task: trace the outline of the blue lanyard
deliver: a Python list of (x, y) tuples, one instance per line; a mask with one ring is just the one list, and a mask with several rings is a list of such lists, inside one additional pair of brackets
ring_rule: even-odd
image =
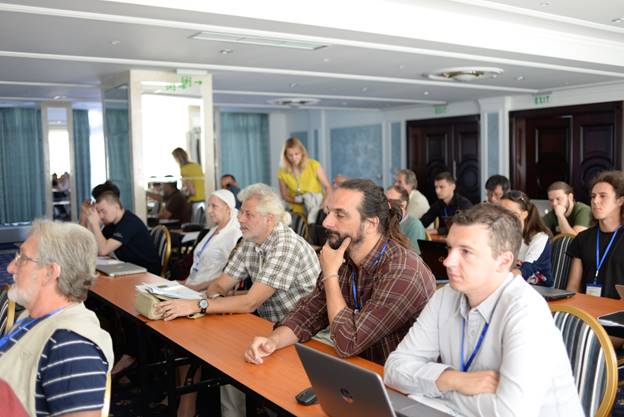
[(480, 349), (483, 342), (485, 336), (489, 327), (489, 323), (486, 322), (480, 334), (479, 338), (475, 347), (472, 353), (469, 357), (467, 364), (465, 361), (464, 345), (465, 337), (465, 320), (466, 319), (462, 318), (462, 328), (461, 351), (461, 364), (462, 372), (466, 372), (470, 367), (477, 354)]
[(596, 270), (594, 279), (594, 283), (596, 285), (599, 272), (613, 243), (614, 242), (620, 228), (620, 226), (617, 227), (612, 236), (608, 244), (602, 257), (600, 257), (600, 234), (599, 225), (596, 228), (597, 233), (596, 234)]
[(37, 318), (30, 318), (30, 320), (26, 320), (27, 318), (22, 319), (17, 321), (14, 325), (10, 332), (1, 338), (0, 339), (0, 351), (2, 351), (7, 343), (22, 330), (26, 329), (27, 331), (30, 330), (28, 327), (37, 322), (60, 313), (66, 306), (64, 306), (53, 311), (41, 317)]
[[(358, 298), (358, 292), (356, 280), (356, 271), (353, 271), (351, 275), (352, 292), (354, 300), (355, 310), (356, 312), (361, 310), (361, 305)], [(383, 246), (379, 254), (374, 258), (373, 265), (377, 265), (381, 259), (387, 249), (388, 241), (386, 241)]]
[(194, 273), (199, 271), (198, 264), (201, 257), (208, 244), (215, 235), (217, 231), (211, 235), (210, 235), (196, 256), (196, 258), (194, 261), (192, 269)]
[(448, 213), (447, 211), (448, 207), (445, 206), (443, 212), (444, 210), (444, 217), (448, 217)]

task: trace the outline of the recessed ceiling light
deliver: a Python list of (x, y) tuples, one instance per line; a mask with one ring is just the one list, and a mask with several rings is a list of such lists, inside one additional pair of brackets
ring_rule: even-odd
[(228, 48), (224, 48), (219, 51), (221, 55), (222, 54), (226, 55), (228, 54), (232, 54), (234, 51), (233, 50)]
[(345, 102), (340, 103), (344, 106), (345, 106), (349, 103)]
[(520, 81), (524, 80), (525, 78), (524, 76), (520, 75), (518, 76), (517, 77), (516, 75), (515, 80)]
[(323, 58), (323, 62), (328, 63), (326, 62), (330, 62), (330, 59), (328, 58)]
[(399, 69), (401, 70), (405, 69), (405, 65), (401, 64), (400, 66), (399, 64)]
[(496, 78), (500, 74), (504, 72), (502, 69), (494, 67), (455, 67), (449, 68), (441, 69), (432, 73), (424, 74), (425, 77), (434, 80), (451, 80), (463, 82), (468, 82), (480, 79)]
[(620, 23), (624, 22), (624, 17), (620, 17), (610, 20), (614, 23)]
[(116, 46), (120, 44), (122, 42), (118, 40), (114, 40), (110, 42), (112, 44), (110, 45)]
[(540, 3), (541, 8), (542, 7), (546, 7), (550, 5), (551, 3), (547, 1), (544, 1)]
[(190, 36), (191, 39), (212, 41), (221, 42), (227, 42), (247, 44), (266, 46), (280, 47), (307, 50), (312, 51), (327, 47), (330, 45), (316, 43), (276, 36), (274, 37), (269, 37), (240, 33), (223, 32), (213, 31), (201, 31)]
[(55, 97), (54, 95), (53, 100), (60, 100), (68, 98), (66, 96), (58, 95), (56, 96)]
[(368, 91), (368, 88), (366, 87), (364, 87), (360, 90), (365, 93), (366, 92)]
[(429, 91), (425, 91), (422, 93), (426, 96), (427, 96), (431, 93)]
[(293, 82), (289, 84), (290, 89), (291, 88), (295, 88), (297, 85), (297, 83)]

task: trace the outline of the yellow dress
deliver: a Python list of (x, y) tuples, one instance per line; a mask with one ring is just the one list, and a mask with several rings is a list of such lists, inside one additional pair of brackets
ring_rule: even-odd
[(198, 163), (190, 162), (181, 167), (180, 170), (181, 176), (183, 180), (190, 180), (192, 183), (195, 190), (195, 194), (187, 197), (187, 201), (191, 203), (196, 202), (202, 202), (205, 200), (204, 183), (204, 175), (201, 167)]
[[(307, 192), (322, 193), (322, 187), (317, 175), (317, 171), (320, 166), (319, 162), (313, 159), (308, 159), (307, 163), (301, 174), (296, 177), (293, 173), (284, 169), (280, 168), (277, 175), (279, 180), (285, 185), (290, 196), (294, 197), (298, 194), (303, 194)], [(305, 215), (304, 205), (301, 203), (289, 203), (293, 212), (298, 214)]]

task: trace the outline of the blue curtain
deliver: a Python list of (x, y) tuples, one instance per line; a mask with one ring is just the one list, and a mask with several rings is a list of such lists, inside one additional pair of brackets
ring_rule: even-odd
[(105, 110), (107, 162), (107, 178), (119, 187), (120, 191), (120, 199), (123, 206), (133, 211), (132, 167), (130, 156), (129, 129), (128, 109), (113, 109), (107, 108)]
[(382, 144), (381, 125), (372, 125), (368, 126), (364, 126), (330, 129), (330, 139), (332, 178), (340, 174), (348, 176), (350, 178), (365, 178), (370, 179), (381, 186), (382, 184)]
[(43, 153), (43, 142), (41, 128), (41, 114), (39, 110), (26, 108), (0, 108), (0, 223), (24, 221), (30, 221), (45, 214), (45, 191), (44, 180), (48, 180), (48, 175), (44, 174)]
[(74, 192), (76, 196), (76, 202), (79, 204), (90, 197), (91, 183), (90, 148), (90, 134), (88, 110), (73, 110), (73, 131), (74, 153), (74, 175), (76, 186)]
[(243, 113), (225, 113), (221, 113), (220, 151), (221, 173), (234, 175), (242, 187), (259, 182), (270, 184), (269, 128), (268, 123), (268, 118), (267, 114)]

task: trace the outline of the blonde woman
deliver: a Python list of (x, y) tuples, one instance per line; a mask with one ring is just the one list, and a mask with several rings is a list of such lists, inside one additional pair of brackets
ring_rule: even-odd
[(292, 137), (285, 142), (283, 149), (280, 168), (278, 171), (278, 177), (281, 197), (289, 204), (292, 211), (297, 214), (305, 215), (306, 211), (304, 205), (304, 194), (308, 193), (323, 194), (323, 204), (331, 190), (331, 187), (327, 177), (322, 167), (319, 162), (308, 157), (308, 153), (304, 146), (298, 138)]
[(182, 178), (183, 186), (182, 188), (183, 192), (187, 197), (187, 201), (190, 203), (203, 202), (205, 198), (204, 189), (204, 174), (200, 165), (197, 163), (190, 161), (187, 152), (181, 148), (177, 148), (172, 151), (173, 157), (180, 167), (180, 174)]

